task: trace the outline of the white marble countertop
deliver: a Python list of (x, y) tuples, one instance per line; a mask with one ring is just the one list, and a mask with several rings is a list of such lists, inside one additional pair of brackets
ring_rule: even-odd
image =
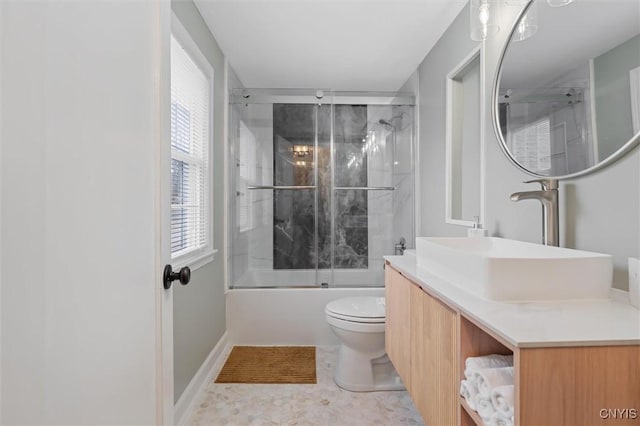
[(431, 274), (425, 269), (419, 266), (414, 255), (409, 254), (404, 256), (385, 256), (391, 265), (428, 292), (460, 312), (467, 317), (513, 346), (522, 348), (537, 347), (632, 345), (640, 345), (640, 311), (629, 304), (627, 292), (614, 289), (610, 300), (565, 301), (518, 303), (497, 302), (483, 299), (455, 285), (449, 283)]

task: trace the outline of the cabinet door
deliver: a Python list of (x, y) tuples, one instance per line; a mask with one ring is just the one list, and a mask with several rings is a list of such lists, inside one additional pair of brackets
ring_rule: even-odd
[(458, 335), (458, 314), (438, 300), (425, 293), (420, 287), (413, 285), (411, 289), (411, 364), (412, 374), (410, 392), (418, 410), (427, 425), (451, 425), (458, 424), (458, 395), (459, 379), (457, 355)]
[(545, 424), (549, 426), (556, 425), (640, 425), (640, 346), (634, 346), (614, 346), (527, 348), (520, 349), (517, 363), (519, 387), (516, 405), (516, 423), (524, 426)]
[(412, 284), (397, 271), (387, 265), (385, 271), (385, 295), (386, 299), (385, 342), (386, 352), (396, 369), (405, 386), (409, 389), (410, 387), (410, 319), (410, 292)]

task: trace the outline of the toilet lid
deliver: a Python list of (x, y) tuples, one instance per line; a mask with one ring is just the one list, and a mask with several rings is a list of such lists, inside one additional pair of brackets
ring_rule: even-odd
[(328, 314), (338, 318), (346, 319), (358, 322), (384, 322), (385, 316), (385, 297), (375, 297), (365, 296), (361, 297), (342, 298), (328, 303), (325, 310)]

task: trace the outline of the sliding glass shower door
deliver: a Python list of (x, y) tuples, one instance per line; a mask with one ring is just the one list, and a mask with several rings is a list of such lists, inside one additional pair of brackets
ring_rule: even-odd
[[(232, 181), (234, 197), (231, 215), (231, 275), (233, 288), (329, 286), (378, 286), (383, 284), (382, 255), (393, 254), (394, 242), (402, 235), (413, 242), (413, 181), (396, 172), (404, 167), (413, 177), (413, 166), (410, 162), (413, 136), (413, 111), (411, 106), (401, 105), (334, 104), (324, 97), (321, 102), (294, 102), (301, 97), (263, 96), (246, 97), (242, 94), (235, 97), (232, 105), (230, 154), (235, 168)], [(398, 143), (404, 144), (407, 164), (400, 166)], [(403, 212), (398, 219), (406, 222), (395, 224), (399, 209)]]
[(235, 167), (233, 178), (235, 198), (230, 216), (232, 241), (231, 272), (233, 287), (266, 287), (317, 286), (317, 257), (312, 250), (318, 245), (316, 140), (317, 108), (313, 105), (276, 104), (246, 103), (232, 105), (232, 136), (231, 153)]

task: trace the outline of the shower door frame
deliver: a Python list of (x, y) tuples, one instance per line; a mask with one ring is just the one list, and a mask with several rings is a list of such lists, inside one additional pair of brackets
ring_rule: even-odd
[[(335, 192), (341, 190), (365, 190), (369, 191), (388, 190), (396, 190), (395, 186), (385, 187), (335, 187), (335, 105), (360, 105), (384, 107), (403, 106), (413, 106), (411, 151), (416, 152), (416, 107), (415, 96), (407, 93), (334, 92), (329, 90), (267, 89), (230, 89), (229, 104), (314, 104), (314, 136), (313, 173), (314, 185), (305, 186), (285, 185), (248, 185), (246, 190), (291, 190), (314, 189), (314, 209), (315, 285), (273, 285), (235, 286), (233, 282), (233, 238), (229, 239), (227, 260), (227, 267), (230, 272), (225, 283), (226, 290), (264, 289), (326, 288), (330, 286), (334, 288), (378, 288), (378, 286), (334, 285), (335, 281)], [(319, 232), (318, 228), (319, 198), (319, 176), (318, 157), (319, 135), (319, 107), (327, 104), (330, 108), (330, 196), (329, 200), (331, 215), (331, 240), (330, 257), (331, 267), (326, 269), (331, 273), (330, 283), (321, 282), (319, 278)], [(235, 164), (234, 149), (239, 140), (229, 138), (226, 153), (229, 157), (230, 164)], [(237, 192), (237, 172), (229, 175), (230, 195)], [(412, 171), (414, 183), (413, 206), (415, 211), (416, 201), (416, 173), (415, 162), (412, 163)], [(230, 221), (226, 225), (228, 234), (231, 238), (235, 234), (232, 228), (235, 223)], [(235, 209), (237, 201), (230, 196), (228, 201), (230, 209)], [(236, 113), (235, 108), (229, 107), (230, 117)], [(414, 213), (413, 228), (415, 235), (415, 215)], [(232, 213), (229, 217), (236, 217)], [(236, 129), (230, 129), (230, 133)]]

